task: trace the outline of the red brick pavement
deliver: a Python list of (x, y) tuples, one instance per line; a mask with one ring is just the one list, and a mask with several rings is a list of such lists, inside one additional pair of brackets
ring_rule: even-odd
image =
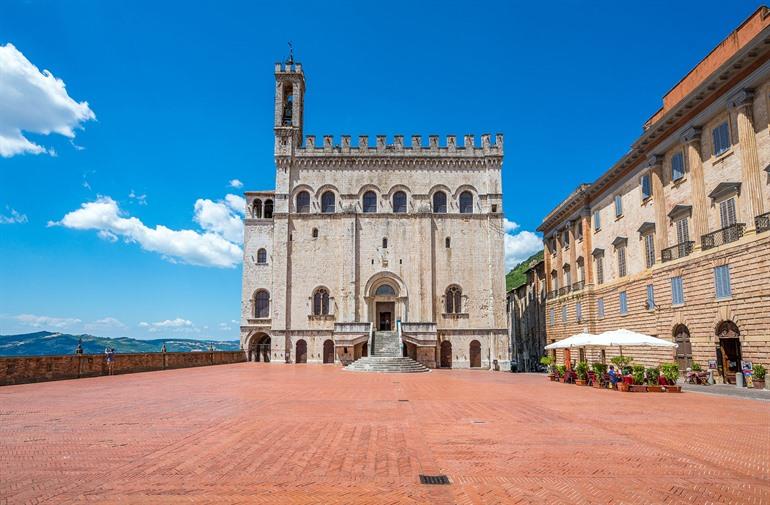
[[(548, 382), (541, 376), (475, 371), (434, 371), (428, 374), (394, 375), (350, 373), (333, 366), (241, 364), (4, 387), (0, 389), (0, 503), (270, 503), (480, 503), (612, 503), (715, 503), (770, 504), (770, 406), (762, 402), (695, 394), (627, 394)], [(447, 474), (452, 482), (447, 486), (420, 485), (418, 474)]]

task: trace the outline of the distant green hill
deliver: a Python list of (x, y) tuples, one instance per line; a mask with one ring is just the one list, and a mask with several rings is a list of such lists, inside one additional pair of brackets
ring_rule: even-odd
[(206, 351), (212, 343), (215, 350), (238, 350), (240, 346), (239, 341), (205, 341), (189, 339), (166, 339), (140, 340), (126, 337), (118, 338), (99, 337), (87, 334), (75, 335), (42, 331), (34, 333), (14, 335), (0, 335), (0, 356), (58, 355), (67, 354), (73, 354), (81, 337), (83, 349), (85, 354), (103, 353), (106, 347), (113, 347), (117, 353), (134, 353), (159, 352), (165, 342), (168, 352)]
[(526, 283), (526, 271), (529, 267), (529, 264), (534, 260), (539, 261), (543, 259), (543, 250), (542, 249), (512, 269), (506, 276), (506, 292), (517, 288)]

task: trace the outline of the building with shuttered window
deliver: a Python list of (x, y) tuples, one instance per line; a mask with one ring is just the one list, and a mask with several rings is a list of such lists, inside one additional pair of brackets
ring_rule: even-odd
[[(649, 119), (628, 153), (590, 184), (581, 185), (546, 217), (538, 229), (544, 234), (549, 343), (581, 331), (595, 333), (624, 327), (678, 342), (677, 352), (623, 349), (640, 363), (651, 364), (676, 360), (683, 370), (695, 361), (705, 367), (713, 360), (720, 376), (733, 382), (742, 360), (770, 365), (770, 16), (768, 9), (761, 7), (723, 41), (663, 97), (663, 107)], [(559, 351), (557, 358), (599, 360), (599, 353), (565, 356)]]

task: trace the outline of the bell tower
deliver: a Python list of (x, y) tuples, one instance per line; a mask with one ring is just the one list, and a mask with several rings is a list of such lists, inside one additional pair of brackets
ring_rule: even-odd
[(274, 121), (275, 143), (275, 156), (291, 155), (295, 149), (301, 146), (303, 135), (304, 96), (305, 82), (301, 63), (295, 62), (292, 53), (284, 63), (275, 63), (275, 78), (276, 82), (275, 95), (275, 114)]

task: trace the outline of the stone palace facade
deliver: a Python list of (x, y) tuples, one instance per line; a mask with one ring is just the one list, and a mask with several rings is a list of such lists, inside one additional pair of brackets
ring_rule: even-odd
[[(548, 340), (553, 342), (582, 331), (597, 333), (623, 327), (677, 342), (677, 352), (625, 349), (638, 363), (656, 365), (662, 361), (677, 361), (683, 370), (695, 363), (713, 368), (720, 379), (733, 383), (742, 361), (770, 365), (770, 11), (762, 6), (708, 55), (663, 97), (663, 107), (649, 119), (628, 153), (592, 183), (581, 185), (546, 217), (538, 230), (544, 233)], [(557, 353), (558, 360), (606, 360), (616, 349), (592, 355)]]
[(377, 136), (372, 147), (368, 136), (359, 136), (354, 146), (349, 135), (342, 135), (337, 144), (332, 136), (303, 138), (305, 79), (301, 64), (290, 61), (275, 65), (275, 190), (246, 192), (247, 208), (245, 227), (241, 327), (241, 343), (251, 360), (278, 363), (348, 363), (368, 354), (374, 331), (395, 332), (404, 354), (430, 367), (491, 367), (496, 360), (502, 370), (509, 367), (509, 345), (506, 325), (501, 171), (503, 152), (503, 135), (481, 135), (481, 146), (468, 134), (460, 146), (455, 136), (429, 136), (426, 146), (420, 135), (412, 135), (408, 146), (401, 135)]

